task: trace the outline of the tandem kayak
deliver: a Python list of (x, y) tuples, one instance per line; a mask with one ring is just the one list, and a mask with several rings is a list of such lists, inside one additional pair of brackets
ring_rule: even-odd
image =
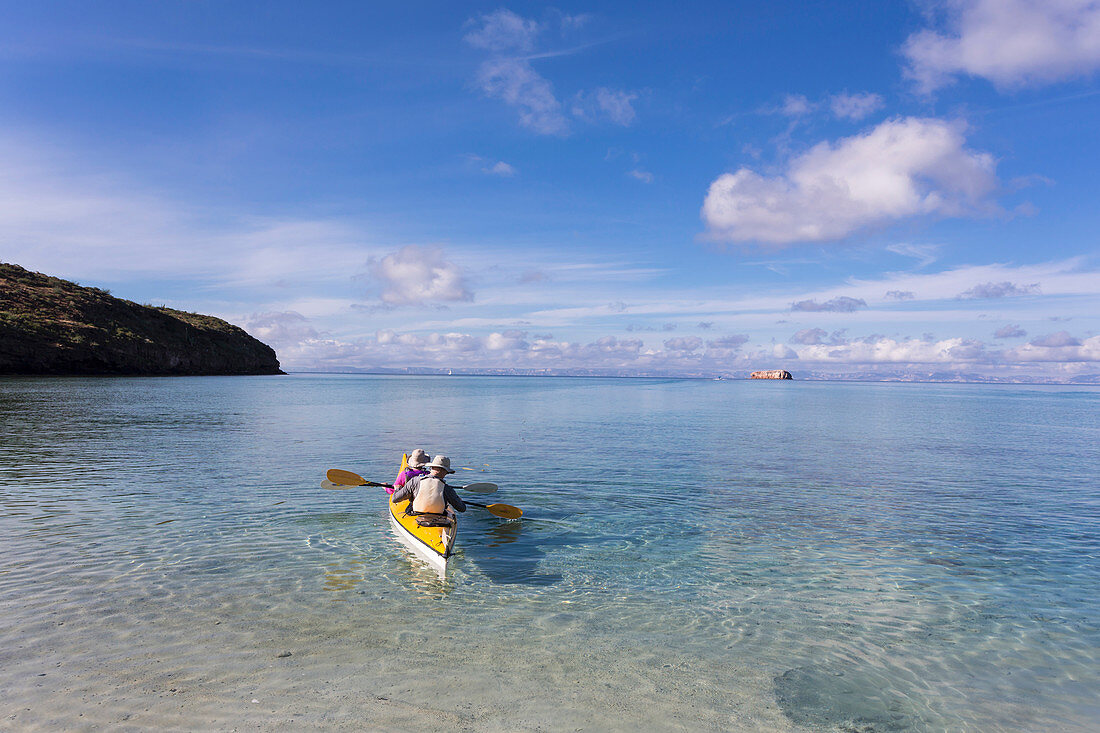
[[(415, 516), (409, 516), (405, 513), (411, 503), (411, 499), (394, 503), (391, 496), (389, 503), (390, 521), (396, 535), (415, 555), (436, 569), (441, 577), (446, 573), (448, 561), (451, 556), (457, 532), (457, 519), (448, 506), (448, 515), (451, 520), (451, 527), (426, 527), (419, 524)], [(408, 456), (403, 457), (401, 470), (406, 469)]]

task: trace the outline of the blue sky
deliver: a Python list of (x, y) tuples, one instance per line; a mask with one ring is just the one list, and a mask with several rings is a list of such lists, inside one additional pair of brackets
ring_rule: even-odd
[(976, 377), (1066, 380), (1100, 374), (1100, 175), (1100, 3), (1086, 0), (950, 0), (946, 2), (774, 2), (543, 4), (190, 2), (4, 3), (0, 40), (0, 260), (112, 290), (118, 297), (220, 315), (274, 345), (287, 369), (515, 367), (537, 369), (716, 374), (780, 367), (805, 376), (965, 374)]

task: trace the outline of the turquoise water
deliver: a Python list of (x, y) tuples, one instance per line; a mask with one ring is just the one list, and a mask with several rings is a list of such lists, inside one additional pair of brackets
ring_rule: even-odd
[[(483, 730), (1089, 730), (1100, 720), (1100, 487), (1100, 389), (979, 385), (294, 375), (250, 378), (0, 379), (0, 725), (26, 731), (93, 727), (399, 729), (425, 725)], [(523, 507), (525, 519), (508, 523), (473, 508), (463, 516), (454, 565), (444, 581), (402, 549), (387, 525), (384, 495), (378, 489), (322, 490), (325, 469), (346, 468), (373, 480), (391, 480), (402, 452), (416, 447), (448, 454), (461, 469), (452, 482), (492, 481), (502, 488), (488, 499)]]

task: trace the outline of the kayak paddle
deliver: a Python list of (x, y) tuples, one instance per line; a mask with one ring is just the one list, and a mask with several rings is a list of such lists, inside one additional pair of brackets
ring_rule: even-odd
[[(357, 486), (373, 486), (387, 488), (393, 488), (392, 484), (385, 484), (366, 480), (352, 472), (339, 469), (330, 469), (327, 473), (328, 481), (335, 485), (327, 488), (345, 488)], [(495, 492), (499, 488), (496, 484), (483, 482), (461, 486), (451, 487), (477, 493), (487, 494)]]
[[(336, 469), (330, 469), (327, 473), (327, 479), (321, 482), (322, 488), (331, 489), (344, 489), (359, 486), (374, 486), (392, 489), (392, 485), (368, 481), (353, 472)], [(519, 519), (523, 513), (520, 508), (506, 504), (496, 503), (488, 505), (470, 501), (464, 501), (464, 503), (483, 508), (498, 517), (509, 519)], [(495, 484), (484, 483), (480, 484), (474, 484), (464, 487), (453, 487), (485, 493), (490, 493), (498, 489)]]

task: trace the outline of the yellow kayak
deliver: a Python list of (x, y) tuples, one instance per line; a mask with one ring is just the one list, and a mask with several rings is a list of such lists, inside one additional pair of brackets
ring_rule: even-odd
[[(448, 506), (448, 514), (453, 522), (450, 527), (425, 527), (420, 525), (415, 516), (407, 516), (405, 512), (412, 500), (394, 502), (391, 495), (389, 506), (391, 523), (398, 538), (418, 557), (427, 562), (438, 571), (441, 577), (445, 574), (457, 533), (457, 519)], [(402, 459), (401, 470), (407, 468), (408, 454)]]

